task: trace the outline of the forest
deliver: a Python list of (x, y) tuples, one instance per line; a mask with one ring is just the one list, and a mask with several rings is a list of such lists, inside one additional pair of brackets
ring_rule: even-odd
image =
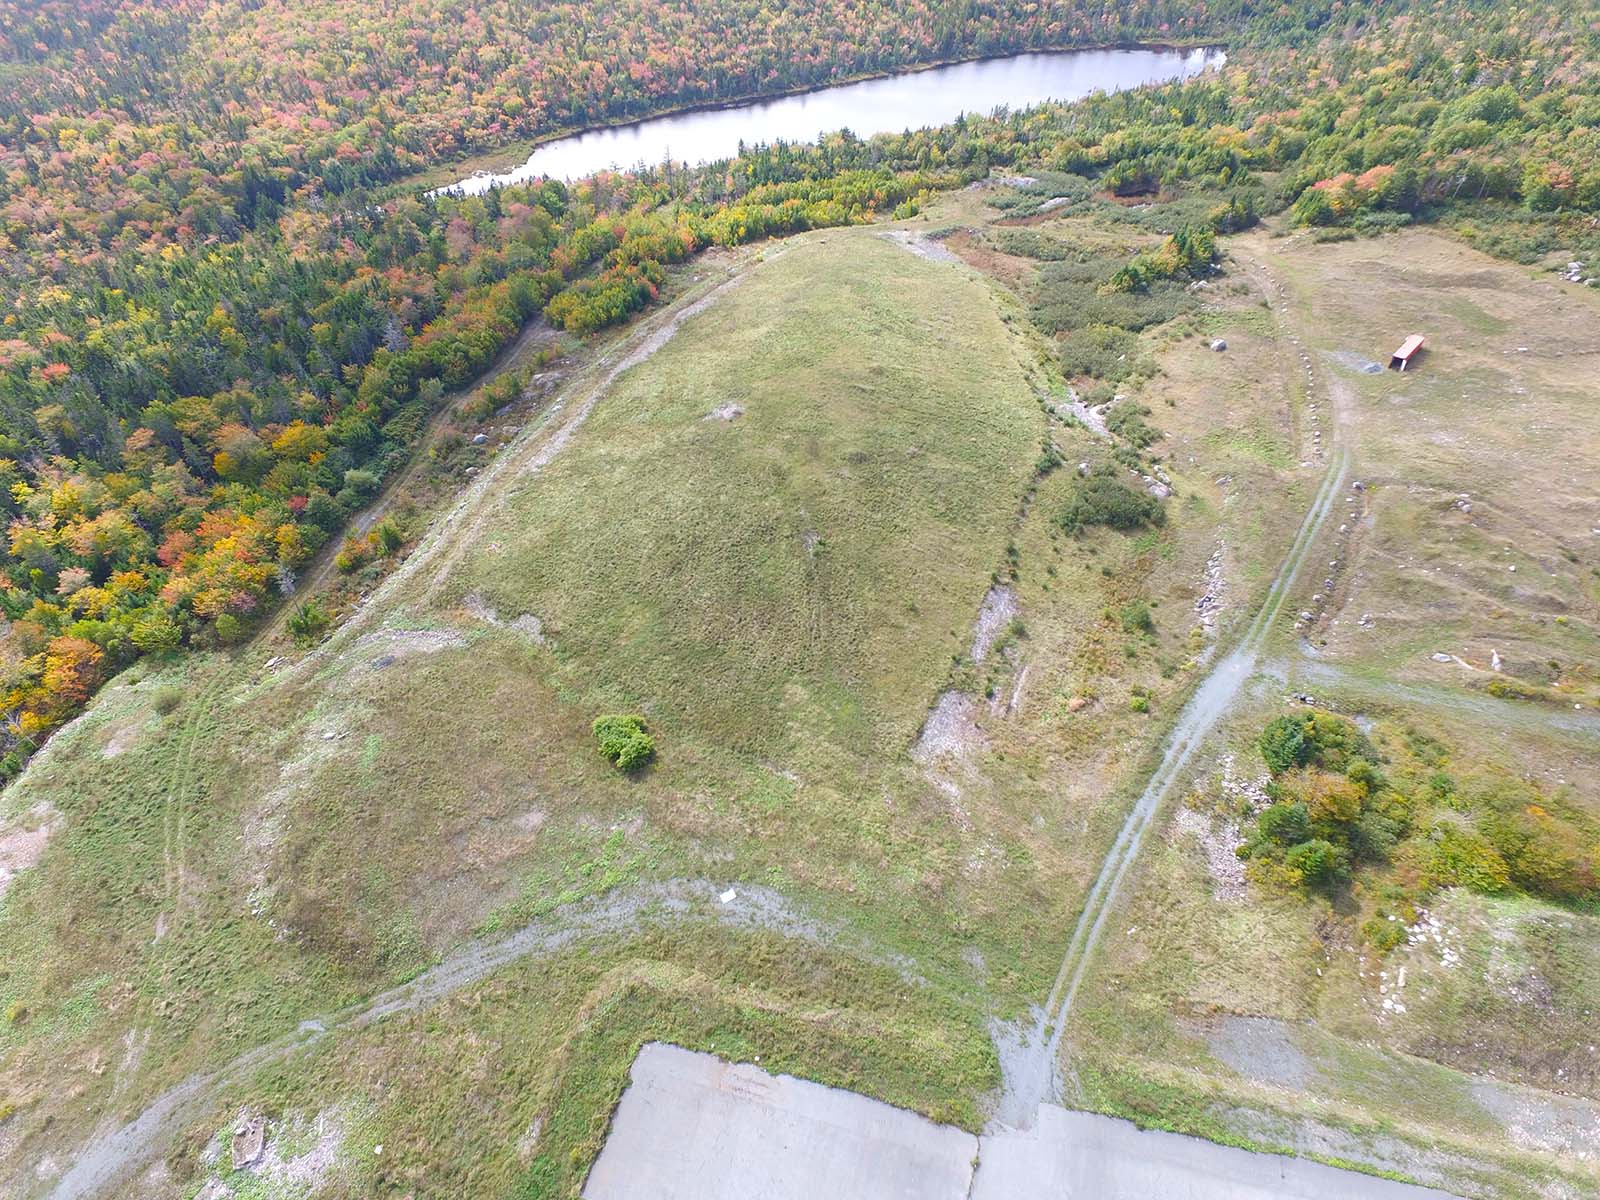
[[(1129, 3), (789, 4), (775, 17), (749, 1), (530, 6), (503, 0), (398, 0), (358, 11), (326, 0), (0, 3), (0, 504), (7, 530), (0, 594), (0, 781), (7, 777), (114, 672), (140, 656), (236, 642), (396, 470), (447, 393), (470, 383), (532, 318), (588, 335), (650, 305), (674, 265), (703, 248), (916, 211), (919, 196), (986, 177), (994, 169), (1056, 173), (1058, 195), (1194, 197), (1195, 223), (1115, 274), (1105, 290), (1142, 293), (1210, 258), (1216, 235), (1260, 211), (1346, 237), (1431, 219), (1499, 254), (1529, 259), (1553, 248), (1600, 248), (1592, 217), (1600, 198), (1600, 30), (1579, 4)], [(599, 122), (933, 62), (1027, 49), (1141, 41), (1226, 44), (1229, 66), (1191, 83), (966, 118), (947, 127), (862, 140), (842, 130), (813, 145), (762, 145), (728, 162), (495, 190), (481, 197), (431, 196), (407, 177), (460, 156)]]

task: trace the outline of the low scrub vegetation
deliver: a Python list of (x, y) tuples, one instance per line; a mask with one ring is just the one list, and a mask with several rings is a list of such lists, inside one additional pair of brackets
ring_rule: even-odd
[(1462, 781), (1451, 775), (1442, 745), (1414, 733), (1383, 752), (1349, 721), (1320, 711), (1275, 717), (1262, 731), (1258, 745), (1271, 776), (1269, 805), (1257, 813), (1240, 852), (1257, 884), (1280, 890), (1344, 891), (1359, 878), (1361, 896), (1376, 897), (1375, 909), (1363, 925), (1364, 936), (1380, 950), (1398, 944), (1401, 922), (1441, 887), (1463, 887), (1487, 894), (1521, 892), (1559, 903), (1591, 903), (1600, 899), (1600, 824), (1529, 781), (1500, 776)]
[(1162, 525), (1165, 519), (1165, 511), (1160, 501), (1153, 496), (1135, 489), (1116, 477), (1116, 468), (1108, 464), (1077, 480), (1073, 492), (1057, 517), (1057, 523), (1066, 533), (1077, 534), (1093, 526), (1105, 526), (1122, 531)]

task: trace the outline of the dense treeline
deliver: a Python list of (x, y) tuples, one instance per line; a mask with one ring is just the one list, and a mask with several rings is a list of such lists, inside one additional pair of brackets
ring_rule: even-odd
[[(235, 638), (400, 461), (445, 393), (474, 379), (534, 313), (581, 334), (624, 319), (653, 300), (669, 266), (699, 249), (914, 209), (917, 195), (1004, 169), (1052, 173), (1054, 196), (1195, 198), (1195, 218), (1165, 245), (1125, 266), (1108, 286), (1146, 306), (1210, 260), (1216, 234), (1286, 204), (1307, 224), (1385, 224), (1484, 202), (1521, 206), (1544, 236), (1600, 197), (1596, 33), (1574, 5), (1508, 6), (1453, 0), (1373, 6), (1131, 3), (1112, 10), (1083, 4), (867, 5), (811, 0), (772, 13), (746, 0), (677, 7), (647, 0), (592, 7), (400, 0), (360, 9), (308, 0), (0, 3), (0, 513), (8, 525), (0, 608), (8, 622), (0, 665), (0, 776), (90, 695), (101, 678), (136, 654)], [(656, 168), (567, 187), (548, 182), (474, 198), (417, 196), (390, 181), (439, 158), (564, 126), (927, 61), (1047, 44), (1226, 36), (1234, 59), (1218, 77), (865, 140), (839, 132), (812, 146), (769, 146), (700, 170)], [(1098, 329), (1077, 327), (1063, 345), (1094, 342)], [(1022, 192), (1018, 216), (1048, 198)]]

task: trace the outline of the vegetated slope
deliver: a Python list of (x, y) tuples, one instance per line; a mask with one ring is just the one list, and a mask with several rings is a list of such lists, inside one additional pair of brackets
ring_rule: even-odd
[[(1139, 4), (1089, 12), (1073, 6), (787, 8), (780, 23), (748, 4), (608, 9), (461, 4), (439, 18), (400, 4), (351, 15), (319, 3), (211, 5), (48, 5), (6, 15), (0, 78), (0, 308), (0, 508), (10, 525), (0, 606), (10, 623), (0, 649), (0, 779), (6, 778), (114, 672), (143, 654), (237, 642), (288, 588), (295, 573), (405, 461), (441, 395), (475, 377), (536, 310), (575, 333), (622, 321), (657, 299), (667, 266), (703, 247), (915, 210), (924, 191), (974, 182), (995, 166), (1071, 173), (1069, 192), (1036, 195), (1032, 209), (1103, 188), (1122, 198), (1188, 191), (1183, 224), (1201, 224), (1225, 197), (1269, 211), (1292, 202), (1297, 221), (1370, 229), (1466, 211), (1492, 220), (1463, 230), (1505, 255), (1592, 258), (1596, 109), (1591, 30), (1574, 2), (1524, 8), (1450, 0), (1363, 7)], [(673, 168), (461, 200), (397, 195), (392, 180), (466, 146), (715, 96), (1012, 47), (1175, 35), (1225, 37), (1233, 57), (1224, 76), (865, 141), (837, 132), (816, 148), (770, 147), (692, 172)], [(1151, 282), (1155, 260), (1121, 278), (1130, 287)]]
[[(842, 782), (912, 742), (950, 654), (961, 649), (986, 577), (995, 564), (1037, 436), (1038, 416), (1010, 368), (996, 374), (1006, 337), (979, 292), (930, 280), (928, 266), (881, 240), (856, 236), (784, 254), (762, 270), (760, 296), (734, 291), (696, 322), (694, 339), (678, 339), (633, 373), (613, 403), (594, 413), (588, 442), (551, 466), (546, 484), (521, 491), (472, 548), (446, 595), (476, 591), (499, 613), (535, 612), (559, 648), (557, 680), (595, 705), (638, 707), (664, 723), (756, 760), (786, 762), (798, 752)], [(904, 303), (920, 279), (929, 290), (922, 305)], [(608, 491), (627, 496), (623, 506), (592, 503)]]
[[(670, 974), (725, 961), (740, 993), (778, 988), (757, 1006), (774, 1027), (806, 1011), (789, 1063), (849, 1082), (861, 1065), (898, 1101), (972, 1123), (977, 1094), (995, 1083), (980, 1007), (969, 1005), (940, 890), (956, 878), (970, 841), (905, 754), (969, 630), (1035, 456), (1040, 413), (981, 284), (865, 233), (784, 249), (683, 324), (674, 338), (618, 379), (580, 426), (565, 408), (525, 444), (565, 436), (559, 455), (509, 457), (459, 527), (445, 526), (329, 646), (296, 664), (220, 656), (114, 688), (6, 794), (7, 813), (51, 812), (56, 831), (39, 866), (18, 876), (0, 909), (5, 1066), (7, 1177), (35, 1188), (61, 1168), (98, 1121), (122, 1121), (161, 1088), (414, 972), (479, 929), (492, 935), (593, 893), (675, 878), (766, 879), (823, 913), (851, 911), (866, 960), (851, 966), (844, 951), (782, 947), (758, 931), (654, 935), (647, 957)], [(501, 1134), (490, 1165), (402, 1136), (356, 1180), (417, 1178), (449, 1190), (485, 1170), (503, 1183), (514, 1173), (518, 1088), (485, 1085), (480, 1095)], [(571, 1063), (555, 1048), (587, 1001), (562, 986), (564, 1000), (515, 1042), (547, 1092), (579, 1097), (579, 1125), (555, 1143), (561, 1179), (588, 1159), (567, 1157), (626, 1057), (626, 1045), (607, 1049), (598, 1080), (556, 1088)], [(640, 777), (620, 775), (597, 754), (588, 723), (600, 711), (644, 712), (660, 758)], [(401, 1096), (365, 1087), (366, 1067), (347, 1063), (333, 1073), (377, 1125), (437, 1118), (427, 1081)], [(935, 946), (919, 983), (878, 964)], [(436, 590), (429, 572), (465, 530), (465, 554)], [(276, 1084), (242, 1093), (278, 1107), (297, 1093)], [(717, 1012), (722, 986), (701, 978), (704, 1011)]]

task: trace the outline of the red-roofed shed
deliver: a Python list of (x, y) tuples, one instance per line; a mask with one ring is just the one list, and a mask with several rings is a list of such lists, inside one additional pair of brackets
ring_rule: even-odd
[(1389, 364), (1390, 368), (1404, 371), (1421, 349), (1425, 340), (1422, 335), (1409, 335), (1392, 356)]

